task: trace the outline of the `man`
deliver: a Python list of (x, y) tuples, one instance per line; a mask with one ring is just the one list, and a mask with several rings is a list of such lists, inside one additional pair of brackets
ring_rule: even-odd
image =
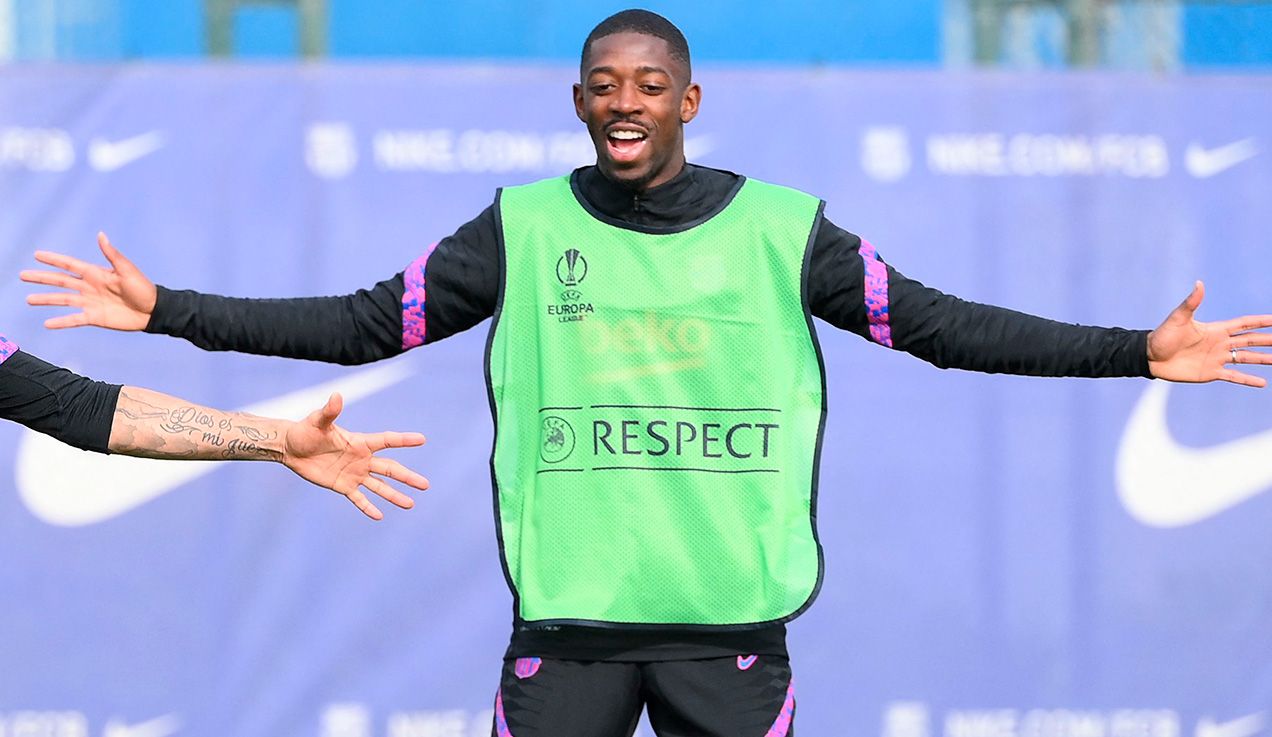
[(157, 288), (103, 238), (100, 245), (113, 270), (52, 253), (36, 258), (65, 272), (25, 272), (23, 279), (71, 291), (31, 296), (31, 304), (79, 306), (82, 312), (48, 320), (49, 328), (91, 325), (174, 334), (203, 347), (348, 363), (374, 361), (453, 335), (494, 315), (486, 367), (497, 437), (492, 467), (504, 571), (514, 595), (514, 628), (496, 701), (496, 735), (630, 735), (644, 705), (658, 735), (793, 735), (794, 696), (784, 626), (810, 605), (821, 582), (821, 556), (815, 533), (816, 471), (825, 411), (824, 384), (812, 316), (943, 367), (1033, 375), (1127, 376), (1264, 385), (1264, 381), (1225, 364), (1271, 362), (1248, 347), (1271, 345), (1272, 315), (1208, 324), (1192, 320), (1203, 295), (1201, 284), (1154, 332), (1072, 326), (956, 299), (908, 279), (882, 261), (869, 243), (827, 221), (815, 197), (685, 163), (683, 126), (695, 118), (701, 97), (683, 35), (667, 20), (646, 11), (624, 11), (601, 22), (585, 41), (574, 104), (596, 147), (598, 163), (561, 178), (500, 191), (494, 204), (388, 281), (344, 298), (247, 301)]
[(384, 514), (361, 492), (363, 488), (402, 508), (411, 509), (414, 501), (378, 477), (391, 478), (423, 491), (429, 487), (426, 479), (395, 461), (375, 456), (381, 449), (422, 446), (425, 437), (416, 433), (351, 433), (334, 424), (342, 409), (342, 397), (334, 393), (326, 404), (298, 423), (212, 409), (147, 389), (96, 382), (50, 364), (19, 349), (17, 345), (0, 334), (0, 419), (13, 420), (83, 450), (160, 459), (189, 460), (262, 460), (282, 463), (307, 481), (345, 496), (370, 519), (381, 520)]

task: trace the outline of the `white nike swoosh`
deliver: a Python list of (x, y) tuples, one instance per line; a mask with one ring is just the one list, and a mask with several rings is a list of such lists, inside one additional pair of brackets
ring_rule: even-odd
[(1266, 461), (1272, 456), (1272, 431), (1266, 431), (1222, 444), (1204, 448), (1187, 448), (1174, 441), (1167, 423), (1167, 399), (1171, 387), (1161, 381), (1148, 387), (1132, 412), (1122, 438), (1116, 462), (1117, 489), (1122, 503), (1131, 516), (1146, 525), (1157, 527), (1178, 527), (1196, 523), (1216, 515), (1272, 488), (1272, 465)]
[(102, 733), (103, 737), (168, 737), (178, 731), (182, 726), (179, 718), (173, 713), (143, 722), (130, 725), (119, 720), (112, 719), (106, 723)]
[(166, 142), (164, 134), (160, 131), (152, 131), (118, 141), (111, 142), (100, 138), (95, 138), (89, 143), (88, 158), (91, 167), (99, 171), (108, 172), (119, 169), (162, 148)]
[(1240, 718), (1218, 723), (1208, 716), (1199, 720), (1196, 727), (1195, 737), (1250, 737), (1262, 731), (1264, 726), (1264, 713), (1255, 713)]
[(1185, 157), (1185, 167), (1196, 178), (1207, 178), (1218, 174), (1258, 155), (1255, 138), (1247, 138), (1217, 148), (1207, 149), (1194, 142), (1187, 147)]
[[(22, 435), (15, 463), (17, 487), (20, 497), (34, 516), (51, 525), (78, 526), (97, 523), (113, 518), (222, 467), (225, 462), (159, 460), (84, 452), (61, 443), (45, 435), (28, 430)], [(245, 407), (241, 411), (270, 417), (301, 418), (324, 404), (331, 393), (337, 391), (343, 393), (346, 405), (379, 392), (406, 379), (412, 373), (404, 364), (395, 363), (364, 371), (333, 381)]]

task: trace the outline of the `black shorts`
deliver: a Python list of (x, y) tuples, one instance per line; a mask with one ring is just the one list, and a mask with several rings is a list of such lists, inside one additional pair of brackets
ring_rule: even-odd
[(506, 659), (496, 700), (493, 737), (631, 737), (643, 708), (647, 709), (650, 723), (658, 737), (793, 737), (794, 692), (789, 659), (772, 656), (739, 656), (727, 658), (653, 662), (576, 661), (529, 658)]

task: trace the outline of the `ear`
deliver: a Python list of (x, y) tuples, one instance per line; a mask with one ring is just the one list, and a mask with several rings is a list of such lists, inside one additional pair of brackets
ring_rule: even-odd
[(584, 109), (584, 92), (582, 84), (576, 82), (573, 86), (573, 98), (576, 115), (580, 121), (586, 123), (586, 119)]
[(691, 122), (696, 116), (698, 112), (702, 94), (700, 85), (696, 83), (690, 83), (686, 88), (681, 102), (680, 117), (683, 124)]

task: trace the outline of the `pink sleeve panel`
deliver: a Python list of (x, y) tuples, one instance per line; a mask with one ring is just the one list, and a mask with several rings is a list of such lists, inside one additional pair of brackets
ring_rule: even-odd
[(892, 348), (893, 344), (889, 319), (889, 298), (887, 265), (879, 259), (876, 248), (863, 238), (859, 252), (865, 266), (864, 287), (864, 296), (870, 336), (877, 343)]
[(402, 347), (404, 351), (423, 345), (426, 335), (426, 263), (438, 244), (434, 243), (419, 257), (410, 264), (403, 273), (404, 289), (402, 299)]

